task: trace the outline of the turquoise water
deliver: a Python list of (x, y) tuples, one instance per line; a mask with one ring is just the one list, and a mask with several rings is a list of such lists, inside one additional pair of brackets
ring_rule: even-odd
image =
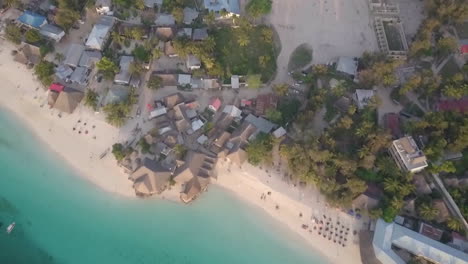
[[(214, 186), (195, 203), (189, 206), (153, 199), (144, 200), (124, 198), (104, 192), (73, 174), (56, 155), (45, 150), (25, 127), (14, 120), (9, 112), (0, 111), (0, 220), (3, 224), (0, 233), (0, 263), (32, 263), (36, 264), (53, 263), (110, 263), (114, 264), (177, 263), (299, 263), (320, 264), (325, 262), (307, 248), (301, 239), (290, 234), (277, 223), (270, 220), (267, 215), (238, 200), (230, 194)], [(12, 234), (6, 235), (5, 228), (13, 220), (18, 224)]]

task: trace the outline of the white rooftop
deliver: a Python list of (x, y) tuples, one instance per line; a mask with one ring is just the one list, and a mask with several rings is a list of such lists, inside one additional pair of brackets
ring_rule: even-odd
[(376, 226), (372, 243), (376, 257), (383, 264), (405, 264), (406, 262), (392, 250), (392, 245), (408, 251), (415, 255), (424, 257), (436, 263), (453, 264), (464, 264), (468, 263), (468, 255), (465, 253), (416, 232), (394, 223), (387, 223), (381, 219), (379, 219)]
[(416, 168), (427, 167), (428, 165), (427, 160), (424, 154), (419, 148), (414, 140), (411, 136), (407, 136), (393, 141), (392, 144), (397, 153), (407, 169), (411, 171)]
[(366, 107), (369, 101), (375, 94), (376, 93), (372, 90), (357, 89), (355, 93), (356, 101), (359, 109), (362, 109)]
[(100, 20), (93, 28), (91, 32), (88, 37), (88, 39), (86, 43), (86, 47), (92, 49), (100, 50), (102, 49), (106, 39), (112, 27), (113, 23), (113, 18), (110, 18), (106, 16), (103, 16)]
[(242, 112), (240, 109), (233, 105), (226, 105), (223, 110), (223, 113), (227, 113), (229, 116), (234, 117), (240, 117)]
[(336, 70), (353, 76), (356, 76), (358, 65), (358, 61), (353, 58), (354, 57), (350, 57), (342, 56), (344, 57), (339, 57), (339, 58), (337, 62), (337, 66)]
[(178, 77), (178, 84), (181, 85), (186, 85), (191, 83), (191, 75), (189, 74), (179, 74)]

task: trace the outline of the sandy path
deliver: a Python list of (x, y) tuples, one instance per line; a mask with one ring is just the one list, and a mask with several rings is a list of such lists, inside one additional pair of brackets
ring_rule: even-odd
[[(85, 178), (106, 191), (130, 197), (135, 196), (129, 180), (120, 168), (115, 165), (115, 160), (110, 153), (100, 160), (100, 155), (119, 139), (119, 130), (103, 122), (101, 117), (96, 116), (81, 105), (72, 115), (62, 114), (61, 119), (56, 110), (48, 109), (46, 94), (31, 72), (25, 66), (13, 61), (10, 51), (15, 48), (9, 43), (0, 39), (0, 78), (2, 85), (0, 100), (0, 106), (12, 111), (35, 133), (41, 141), (62, 157)], [(89, 134), (84, 134), (87, 129)], [(74, 132), (73, 127), (77, 128)]]

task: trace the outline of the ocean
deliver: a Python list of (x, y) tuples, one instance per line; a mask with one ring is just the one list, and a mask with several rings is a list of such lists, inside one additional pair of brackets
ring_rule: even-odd
[[(75, 174), (58, 156), (37, 140), (27, 128), (8, 112), (0, 110), (0, 223), (0, 264), (26, 263), (31, 264), (61, 263), (66, 264), (100, 263), (124, 264), (182, 264), (221, 263), (225, 264), (254, 263), (296, 263), (321, 264), (326, 262), (306, 246), (305, 242), (268, 217), (265, 213), (241, 201), (229, 192), (213, 186), (194, 203), (188, 206), (156, 199), (130, 199), (103, 191)], [(13, 232), (8, 236), (4, 228), (14, 220), (17, 224)]]

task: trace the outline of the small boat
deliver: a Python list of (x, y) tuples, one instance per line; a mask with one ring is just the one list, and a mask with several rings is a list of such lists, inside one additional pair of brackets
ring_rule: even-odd
[(10, 224), (6, 229), (7, 234), (10, 234), (13, 230), (16, 224), (15, 222), (14, 222)]

